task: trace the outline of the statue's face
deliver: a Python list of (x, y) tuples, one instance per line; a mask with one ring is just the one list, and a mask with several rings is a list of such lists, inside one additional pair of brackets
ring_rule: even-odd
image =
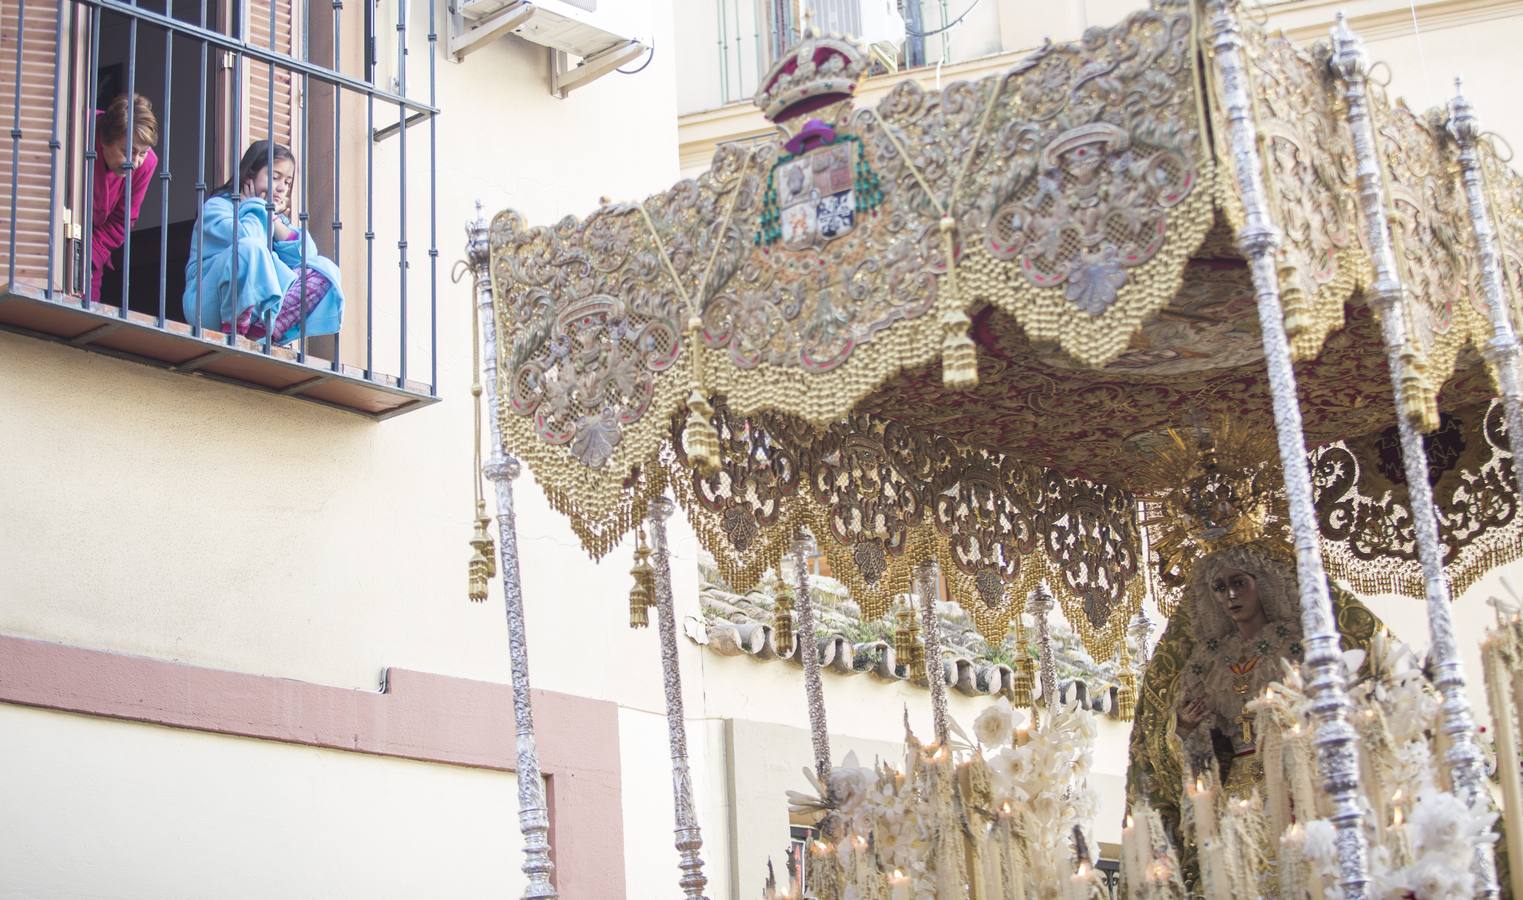
[(1250, 573), (1236, 568), (1225, 568), (1216, 574), (1211, 583), (1211, 590), (1216, 601), (1233, 622), (1240, 625), (1263, 620), (1264, 614), (1255, 577)]

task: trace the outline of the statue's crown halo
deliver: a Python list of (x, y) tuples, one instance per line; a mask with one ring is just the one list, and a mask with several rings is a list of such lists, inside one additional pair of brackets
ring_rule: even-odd
[(1147, 523), (1151, 542), (1162, 564), (1187, 570), (1195, 561), (1222, 550), (1269, 541), (1280, 542), (1284, 527), (1282, 480), (1279, 476), (1279, 463), (1272, 435), (1254, 431), (1225, 418), (1212, 425), (1168, 430), (1172, 440), (1162, 443), (1149, 463), (1148, 482), (1157, 486), (1148, 499), (1152, 513)]

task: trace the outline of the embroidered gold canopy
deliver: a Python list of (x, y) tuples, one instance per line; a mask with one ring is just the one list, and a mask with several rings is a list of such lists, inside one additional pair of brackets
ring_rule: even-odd
[[(604, 205), (585, 219), (532, 228), (510, 210), (496, 216), (491, 233), (502, 443), (529, 466), (594, 556), (604, 555), (638, 522), (653, 495), (671, 486), (728, 579), (742, 590), (778, 559), (797, 528), (807, 526), (869, 609), (885, 609), (920, 561), (937, 560), (985, 633), (1000, 635), (1032, 583), (1047, 578), (1093, 652), (1109, 655), (1141, 596), (1144, 564), (1137, 499), (1167, 486), (1150, 482), (1149, 452), (1172, 426), (1223, 416), (1272, 421), (1252, 285), (1231, 235), (1243, 224), (1217, 85), (1200, 63), (1199, 11), (1190, 3), (1156, 0), (1150, 8), (1074, 43), (1049, 45), (1002, 74), (933, 91), (904, 81), (873, 108), (855, 109), (850, 98), (867, 65), (859, 48), (839, 37), (807, 37), (764, 78), (755, 102), (780, 127), (774, 141), (719, 149), (708, 172), (639, 202)], [(1278, 268), (1287, 329), (1296, 355), (1306, 438), (1314, 446), (1322, 529), (1334, 570), (1362, 588), (1421, 592), (1383, 435), (1399, 412), (1431, 434), (1441, 500), (1452, 500), (1444, 533), (1462, 583), (1520, 547), (1510, 456), (1488, 404), (1495, 387), (1476, 350), (1489, 338), (1476, 251), (1449, 140), (1439, 123), (1378, 95), (1373, 109), (1402, 277), (1412, 372), (1394, 406), (1378, 322), (1362, 298), (1373, 277), (1362, 236), (1352, 144), (1323, 50), (1305, 51), (1245, 24), (1264, 181), (1284, 241)], [(1515, 312), (1523, 295), (1523, 183), (1488, 146), (1483, 171), (1500, 221), (1504, 272)]]

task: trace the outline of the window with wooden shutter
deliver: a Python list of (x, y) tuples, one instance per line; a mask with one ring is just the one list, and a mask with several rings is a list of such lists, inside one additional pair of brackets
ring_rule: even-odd
[[(244, 59), (245, 101), (241, 107), (245, 110), (244, 147), (254, 141), (270, 137), (271, 109), (273, 104), (273, 140), (299, 152), (299, 80), (291, 71), (275, 67), (272, 86), (270, 65), (250, 59)], [(274, 51), (295, 58), (300, 56), (299, 16), (293, 0), (247, 0), (246, 33), (249, 44), (261, 48), (271, 48), (271, 14), (273, 5), (274, 19)]]
[[(14, 264), (14, 289), (37, 295), (47, 288), (50, 221), (55, 232), (57, 260), (53, 268), (53, 288), (64, 287), (63, 240), (66, 236), (66, 213), (59, 199), (67, 189), (61, 177), (54, 192), (51, 175), (54, 156), (49, 144), (53, 134), (55, 110), (69, 116), (60, 87), (65, 81), (66, 56), (61, 56), (58, 46), (58, 16), (66, 7), (61, 0), (0, 0), (0, 123), (0, 179), (11, 185), (14, 170), (14, 196), (0, 197), (0, 243), (11, 241), (13, 199), (15, 208), (14, 242), (0, 272), (0, 284), (11, 280), (11, 268)], [(21, 138), (15, 143), (9, 133), (13, 127), (20, 128)], [(19, 93), (17, 79), (18, 46), (21, 58)], [(58, 120), (60, 135), (68, 128), (67, 120)], [(19, 122), (16, 117), (19, 97)]]

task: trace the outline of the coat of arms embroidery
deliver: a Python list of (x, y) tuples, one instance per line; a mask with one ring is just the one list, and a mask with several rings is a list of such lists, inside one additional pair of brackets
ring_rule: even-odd
[(877, 177), (862, 158), (861, 143), (854, 135), (837, 136), (833, 130), (816, 121), (807, 126), (797, 139), (800, 149), (778, 160), (770, 175), (755, 243), (766, 246), (780, 241), (787, 250), (813, 250), (853, 231), (859, 215), (873, 210), (883, 198)]

